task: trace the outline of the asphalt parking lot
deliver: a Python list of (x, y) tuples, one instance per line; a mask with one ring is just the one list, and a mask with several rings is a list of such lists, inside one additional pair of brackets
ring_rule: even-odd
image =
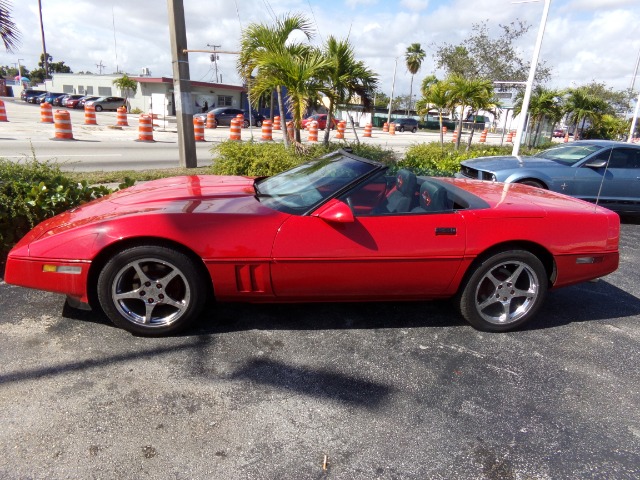
[(275, 478), (400, 479), (632, 479), (640, 478), (640, 372), (638, 368), (640, 301), (640, 225), (625, 222), (622, 231), (621, 269), (601, 280), (552, 292), (540, 316), (523, 331), (501, 334), (478, 333), (459, 319), (448, 302), (268, 306), (224, 305), (204, 315), (197, 327), (181, 336), (161, 339), (138, 338), (115, 328), (98, 314), (68, 310), (61, 296), (0, 284), (0, 477), (4, 479), (43, 478), (271, 479)]

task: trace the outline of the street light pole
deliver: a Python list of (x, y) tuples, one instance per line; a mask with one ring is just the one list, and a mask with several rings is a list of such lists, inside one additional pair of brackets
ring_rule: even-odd
[(395, 60), (394, 74), (393, 75), (392, 88), (390, 100), (389, 104), (388, 117), (387, 124), (390, 124), (392, 107), (393, 98), (394, 94), (397, 66), (398, 58), (400, 57), (396, 57)]
[[(532, 59), (521, 110), (520, 114), (518, 118), (518, 123), (512, 153), (513, 157), (519, 154), (520, 145), (522, 141), (528, 110), (540, 52), (546, 24), (548, 13), (550, 6), (551, 0), (545, 0), (544, 8)], [(516, 2), (519, 3), (528, 3), (526, 2)]]
[(633, 139), (633, 133), (634, 135), (637, 120), (640, 107), (640, 95), (639, 93), (636, 103), (635, 111), (632, 120), (628, 138), (627, 141), (628, 143), (632, 143)]

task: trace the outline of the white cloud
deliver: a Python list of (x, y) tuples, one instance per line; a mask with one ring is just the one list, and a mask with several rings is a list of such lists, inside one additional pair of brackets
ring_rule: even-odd
[[(384, 2), (377, 0), (271, 0), (267, 3), (249, 1), (237, 2), (203, 2), (199, 0), (184, 0), (189, 48), (206, 49), (208, 44), (221, 45), (224, 50), (238, 50), (241, 28), (252, 22), (270, 23), (274, 14), (302, 13), (318, 24), (315, 44), (319, 45), (329, 35), (350, 39), (359, 58), (380, 75), (381, 89), (390, 94), (395, 58), (400, 55), (396, 77), (396, 93), (408, 93), (410, 78), (402, 57), (407, 45), (419, 42), (428, 54), (414, 82), (434, 72), (434, 46), (443, 43), (458, 44), (470, 35), (473, 24), (487, 20), (490, 33), (499, 34), (499, 26), (522, 18), (532, 26), (518, 46), (526, 60), (531, 57), (542, 12), (542, 3), (512, 4), (510, 0), (451, 0), (447, 1), (407, 0)], [(142, 67), (149, 67), (153, 75), (172, 76), (166, 2), (157, 0), (47, 0), (43, 5), (47, 49), (56, 61), (63, 61), (75, 71), (98, 71), (96, 66), (101, 60), (109, 74), (117, 67), (137, 75)], [(566, 87), (572, 82), (585, 83), (594, 79), (619, 89), (628, 88), (640, 45), (640, 13), (635, 0), (554, 0), (551, 5), (541, 56), (554, 71), (551, 86)], [(0, 65), (12, 65), (20, 59), (23, 66), (34, 69), (42, 50), (37, 2), (17, 1), (13, 2), (13, 16), (22, 34), (22, 47), (13, 55), (0, 50)], [(193, 80), (211, 80), (214, 72), (207, 53), (191, 53), (190, 72)], [(235, 68), (235, 55), (220, 55), (218, 69), (224, 82), (239, 83)]]

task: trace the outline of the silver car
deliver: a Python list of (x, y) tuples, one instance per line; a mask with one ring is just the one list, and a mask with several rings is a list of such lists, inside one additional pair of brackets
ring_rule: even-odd
[(519, 183), (563, 193), (601, 205), (622, 214), (640, 214), (640, 145), (604, 140), (584, 140), (564, 144), (541, 152), (533, 156), (506, 156), (482, 157), (461, 162), (461, 170), (455, 177), (511, 183)]
[(99, 112), (103, 110), (115, 110), (122, 106), (126, 106), (126, 99), (121, 97), (108, 97), (100, 97), (95, 100), (89, 101), (86, 102), (86, 105), (94, 106), (96, 111)]

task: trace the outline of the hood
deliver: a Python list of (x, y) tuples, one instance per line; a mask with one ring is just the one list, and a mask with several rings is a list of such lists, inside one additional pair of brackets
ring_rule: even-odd
[(462, 165), (478, 170), (492, 171), (499, 170), (504, 170), (521, 168), (554, 167), (559, 167), (564, 166), (557, 162), (549, 159), (530, 156), (491, 156), (489, 157), (481, 157), (461, 162)]
[(153, 213), (212, 212), (232, 212), (243, 211), (248, 213), (261, 205), (252, 198), (256, 194), (253, 185), (254, 179), (248, 177), (204, 175), (173, 177), (141, 183), (69, 210), (40, 223), (18, 243), (27, 243), (48, 233), (58, 232), (94, 222), (99, 222), (122, 216)]
[(255, 195), (254, 185), (254, 179), (249, 177), (235, 176), (196, 175), (188, 176), (173, 177), (142, 183), (115, 193), (108, 197), (109, 202), (121, 205), (148, 205), (179, 200), (203, 200), (216, 197), (233, 197), (251, 195)]

